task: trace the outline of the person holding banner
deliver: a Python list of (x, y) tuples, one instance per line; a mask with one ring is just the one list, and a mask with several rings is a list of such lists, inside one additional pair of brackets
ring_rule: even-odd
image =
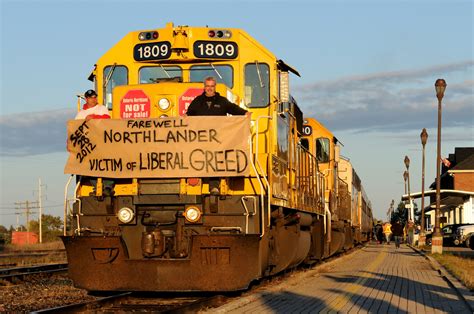
[(93, 90), (87, 90), (84, 95), (86, 102), (84, 105), (82, 110), (78, 112), (75, 118), (76, 120), (83, 119), (87, 120), (94, 119), (110, 119), (110, 116), (108, 110), (105, 106), (98, 104), (97, 97), (97, 93)]
[(186, 113), (189, 116), (224, 116), (228, 114), (237, 115), (248, 115), (251, 113), (241, 108), (237, 105), (231, 102), (216, 92), (216, 79), (213, 77), (207, 77), (204, 81), (204, 92), (193, 100), (189, 106)]
[[(231, 102), (216, 92), (216, 79), (211, 76), (205, 78), (204, 82), (204, 92), (193, 100), (189, 106), (186, 113), (187, 116), (226, 116), (227, 114), (236, 115), (246, 115), (250, 117), (251, 113)], [(213, 178), (208, 178), (203, 181), (208, 182), (211, 195), (219, 195), (219, 190), (220, 180)]]

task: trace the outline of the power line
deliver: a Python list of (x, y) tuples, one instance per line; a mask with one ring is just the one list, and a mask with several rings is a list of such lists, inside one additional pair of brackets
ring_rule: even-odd
[[(26, 224), (27, 232), (29, 232), (29, 223), (30, 215), (34, 213), (36, 213), (30, 210), (39, 208), (38, 205), (38, 201), (34, 201), (34, 202), (26, 200), (27, 201), (21, 202), (15, 202), (15, 205), (20, 206), (16, 208), (18, 209), (16, 210), (24, 210), (24, 214), (25, 216), (26, 214)], [(17, 217), (17, 230), (19, 225), (18, 219), (18, 216)], [(23, 213), (18, 212), (18, 215), (22, 214), (23, 214)], [(28, 242), (29, 241), (29, 237), (27, 237)]]
[[(62, 207), (65, 205), (61, 203), (56, 203), (58, 204), (44, 205), (41, 207), (46, 208)], [(16, 207), (4, 207), (0, 206), (0, 209), (12, 210), (16, 210), (18, 208)]]
[[(43, 206), (43, 208), (63, 208), (64, 206), (64, 204), (55, 204), (53, 205)], [(0, 212), (0, 216), (12, 215), (19, 214), (15, 212), (10, 212), (4, 213)], [(4, 208), (0, 207), (0, 209), (17, 210), (18, 210), (18, 207)]]

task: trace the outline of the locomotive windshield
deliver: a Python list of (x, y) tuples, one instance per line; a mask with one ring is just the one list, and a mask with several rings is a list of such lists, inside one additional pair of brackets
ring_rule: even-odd
[(227, 87), (232, 88), (233, 86), (233, 68), (229, 65), (197, 65), (191, 67), (190, 72), (190, 82), (202, 82), (205, 78), (210, 76), (215, 77), (218, 83), (224, 83)]
[(140, 84), (146, 84), (158, 82), (162, 79), (166, 79), (181, 78), (181, 80), (183, 75), (181, 67), (175, 66), (165, 66), (167, 67), (159, 66), (148, 66), (146, 67), (142, 67), (139, 72), (139, 80)]

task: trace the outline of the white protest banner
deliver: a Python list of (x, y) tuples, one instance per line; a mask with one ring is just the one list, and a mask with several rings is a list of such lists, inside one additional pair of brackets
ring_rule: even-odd
[(200, 116), (198, 117), (186, 117), (134, 120), (108, 119), (74, 120), (68, 121), (68, 146), (70, 153), (64, 172), (70, 174), (115, 178), (169, 178), (222, 176), (220, 177), (244, 176), (249, 174), (250, 160), (249, 142), (250, 134), (250, 118), (242, 116), (219, 117), (213, 116)]

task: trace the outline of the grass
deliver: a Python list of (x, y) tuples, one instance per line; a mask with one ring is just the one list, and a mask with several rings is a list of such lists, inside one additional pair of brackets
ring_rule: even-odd
[[(65, 250), (62, 241), (56, 241), (54, 242), (50, 242), (39, 244), (20, 245), (22, 246), (7, 244), (4, 249), (4, 250), (0, 256), (0, 267), (8, 267), (21, 266), (36, 265), (56, 263), (65, 263), (67, 260), (65, 251), (59, 252), (56, 250)], [(35, 251), (41, 251), (41, 253), (35, 253)]]
[(4, 252), (6, 253), (14, 251), (25, 251), (23, 252), (42, 250), (57, 250), (64, 249), (64, 246), (61, 240), (58, 241), (32, 244), (18, 245), (7, 244), (4, 248)]
[(453, 255), (448, 253), (441, 254), (436, 254), (430, 255), (435, 259), (449, 271), (457, 278), (463, 282), (468, 289), (474, 290), (474, 259), (466, 257), (462, 257)]

